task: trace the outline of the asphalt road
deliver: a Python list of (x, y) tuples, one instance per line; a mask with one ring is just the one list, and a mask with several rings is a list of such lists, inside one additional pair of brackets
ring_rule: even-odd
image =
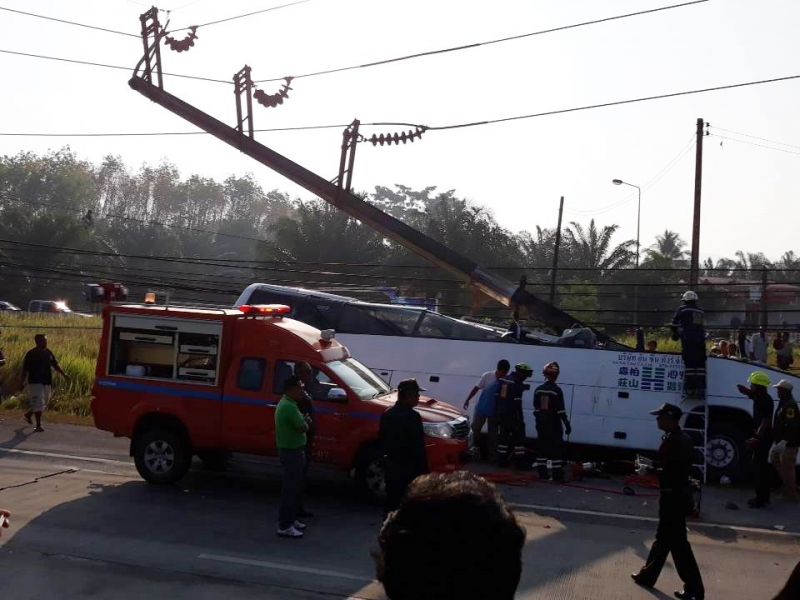
[[(31, 434), (31, 428), (0, 417), (0, 505), (13, 511), (12, 526), (0, 539), (0, 598), (139, 598), (143, 596), (195, 599), (218, 598), (360, 598), (376, 600), (383, 598), (370, 555), (380, 524), (380, 509), (363, 502), (346, 478), (323, 470), (312, 473), (308, 506), (316, 513), (304, 540), (283, 540), (274, 535), (279, 485), (276, 466), (272, 461), (239, 459), (227, 473), (209, 472), (196, 467), (178, 486), (156, 487), (140, 481), (127, 454), (127, 442), (89, 428), (50, 424), (44, 434)], [(640, 566), (652, 541), (656, 498), (645, 494), (635, 497), (620, 496), (615, 482), (600, 482), (583, 487), (540, 485), (501, 488), (528, 531), (518, 598), (652, 599), (670, 597), (680, 583), (669, 561), (656, 590), (643, 590), (631, 584), (627, 574)], [(795, 520), (798, 507), (775, 507), (773, 512), (722, 511), (717, 504), (740, 498), (747, 491), (723, 490), (706, 492), (710, 515), (689, 529), (710, 598), (772, 598), (800, 556)]]

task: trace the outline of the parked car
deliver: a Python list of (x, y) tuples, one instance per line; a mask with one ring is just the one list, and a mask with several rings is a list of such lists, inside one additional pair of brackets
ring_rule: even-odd
[(11, 303), (6, 301), (0, 301), (0, 311), (22, 311), (22, 309)]

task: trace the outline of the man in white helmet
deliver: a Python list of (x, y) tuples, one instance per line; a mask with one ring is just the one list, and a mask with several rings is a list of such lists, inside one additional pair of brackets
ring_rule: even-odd
[(671, 326), (673, 339), (681, 341), (684, 366), (684, 397), (688, 399), (704, 399), (706, 388), (706, 355), (704, 321), (704, 313), (697, 305), (698, 296), (695, 291), (689, 290), (682, 295), (682, 303), (674, 315)]

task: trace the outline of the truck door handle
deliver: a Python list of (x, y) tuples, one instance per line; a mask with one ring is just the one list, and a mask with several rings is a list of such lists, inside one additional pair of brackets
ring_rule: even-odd
[(619, 393), (618, 391), (618, 398), (629, 398), (629, 392), (624, 392), (620, 391)]
[(430, 376), (429, 381), (431, 382), (438, 383), (440, 379), (439, 376)]
[(389, 375), (389, 372), (387, 371), (382, 371), (381, 370), (380, 375), (385, 376)]

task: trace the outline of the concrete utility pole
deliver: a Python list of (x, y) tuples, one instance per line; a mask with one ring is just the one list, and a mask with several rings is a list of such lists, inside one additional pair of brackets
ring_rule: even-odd
[(702, 170), (704, 125), (707, 125), (702, 118), (697, 118), (696, 141), (696, 161), (695, 180), (694, 203), (693, 226), (691, 248), (690, 287), (693, 288), (697, 286), (699, 277), (699, 249), (701, 206)]
[(558, 259), (560, 246), (562, 222), (564, 199), (563, 195), (560, 199), (560, 203), (558, 217), (554, 250), (553, 264), (551, 273), (550, 304), (555, 304), (556, 284), (557, 277)]

